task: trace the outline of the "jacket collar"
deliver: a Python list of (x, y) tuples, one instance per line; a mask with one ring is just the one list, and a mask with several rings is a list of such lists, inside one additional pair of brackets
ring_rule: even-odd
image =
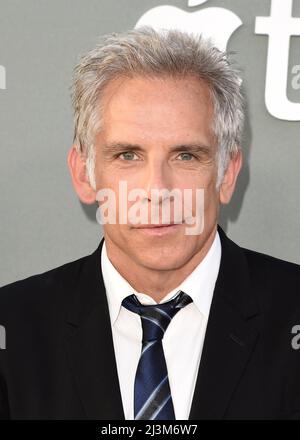
[(124, 420), (124, 415), (118, 378), (108, 306), (101, 270), (101, 250), (103, 243), (103, 238), (97, 249), (91, 255), (80, 260), (76, 266), (71, 286), (65, 286), (70, 291), (70, 303), (67, 312), (66, 344), (67, 354), (71, 372), (74, 377), (75, 384), (87, 418), (92, 419), (115, 420)]
[(206, 419), (220, 419), (226, 416), (226, 410), (228, 409), (230, 400), (241, 376), (252, 354), (259, 336), (256, 326), (256, 318), (259, 314), (258, 303), (251, 285), (251, 281), (245, 251), (229, 239), (222, 229), (218, 227), (221, 240), (222, 250), (221, 262), (218, 276), (215, 287), (198, 374), (189, 419), (193, 420)]

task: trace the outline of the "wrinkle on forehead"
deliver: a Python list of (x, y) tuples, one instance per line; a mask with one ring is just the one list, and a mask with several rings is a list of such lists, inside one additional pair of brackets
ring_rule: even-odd
[[(103, 120), (102, 132), (106, 131), (109, 136), (113, 130), (126, 132), (132, 126), (131, 132), (138, 136), (140, 141), (159, 135), (162, 142), (169, 140), (173, 130), (180, 134), (180, 130), (184, 136), (189, 136), (189, 132), (198, 129), (207, 137), (212, 137), (211, 126), (213, 115), (213, 109), (209, 87), (205, 82), (194, 77), (176, 78), (144, 78), (140, 77), (128, 78), (123, 77), (109, 83), (104, 92), (101, 103)], [(176, 105), (176, 112), (173, 111)]]

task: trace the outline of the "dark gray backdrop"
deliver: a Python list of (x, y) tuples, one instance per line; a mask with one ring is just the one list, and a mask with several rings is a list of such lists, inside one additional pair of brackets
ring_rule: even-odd
[[(244, 87), (248, 96), (248, 105), (244, 144), (245, 164), (238, 187), (231, 204), (223, 209), (220, 222), (230, 236), (241, 245), (285, 259), (300, 263), (299, 204), (299, 181), (300, 159), (299, 122), (280, 120), (268, 114), (264, 99), (268, 42), (268, 36), (255, 34), (255, 17), (270, 15), (271, 0), (210, 0), (199, 6), (188, 8), (186, 0), (11, 0), (0, 0), (0, 61), (2, 76), (0, 80), (0, 115), (1, 151), (0, 174), (1, 196), (1, 227), (0, 244), (1, 250), (0, 285), (44, 271), (92, 252), (98, 244), (102, 235), (101, 230), (95, 219), (95, 208), (83, 206), (74, 193), (67, 167), (66, 156), (72, 142), (73, 128), (69, 89), (73, 67), (79, 55), (94, 46), (98, 36), (104, 33), (132, 28), (148, 9), (165, 4), (173, 5), (190, 12), (214, 6), (229, 9), (239, 16), (244, 24), (232, 35), (227, 48), (237, 52), (235, 57), (243, 71)], [(292, 86), (292, 68), (300, 64), (300, 37), (296, 36), (291, 38), (287, 93), (291, 101), (300, 102), (300, 88)], [(293, 15), (300, 17), (300, 0), (293, 0)]]

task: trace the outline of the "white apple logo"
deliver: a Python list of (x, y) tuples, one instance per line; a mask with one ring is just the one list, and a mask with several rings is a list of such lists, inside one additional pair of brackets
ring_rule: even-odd
[(278, 119), (294, 121), (300, 121), (300, 103), (293, 102), (288, 99), (287, 92), (287, 88), (290, 48), (291, 35), (300, 36), (300, 17), (292, 17), (293, 0), (272, 0), (270, 17), (257, 17), (255, 25), (255, 34), (269, 35), (269, 41), (267, 63), (265, 98), (266, 106), (270, 114)]
[[(236, 29), (242, 25), (242, 22), (238, 16), (232, 12), (226, 9), (218, 7), (212, 7), (192, 12), (186, 12), (176, 7), (168, 5), (162, 5), (151, 9), (141, 16), (136, 24), (135, 28), (142, 26), (147, 25), (157, 30), (166, 29), (177, 29), (194, 34), (202, 34), (204, 38), (210, 38), (219, 49), (223, 51), (226, 50), (227, 44), (229, 39)], [(188, 7), (198, 6), (208, 0), (188, 0)]]

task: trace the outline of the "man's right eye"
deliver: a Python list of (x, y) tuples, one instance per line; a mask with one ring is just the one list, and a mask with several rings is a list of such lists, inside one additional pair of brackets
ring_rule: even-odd
[(123, 158), (121, 159), (129, 161), (134, 160), (134, 156), (137, 154), (133, 153), (135, 152), (130, 151), (126, 152), (120, 153), (118, 157), (122, 157), (123, 155)]

